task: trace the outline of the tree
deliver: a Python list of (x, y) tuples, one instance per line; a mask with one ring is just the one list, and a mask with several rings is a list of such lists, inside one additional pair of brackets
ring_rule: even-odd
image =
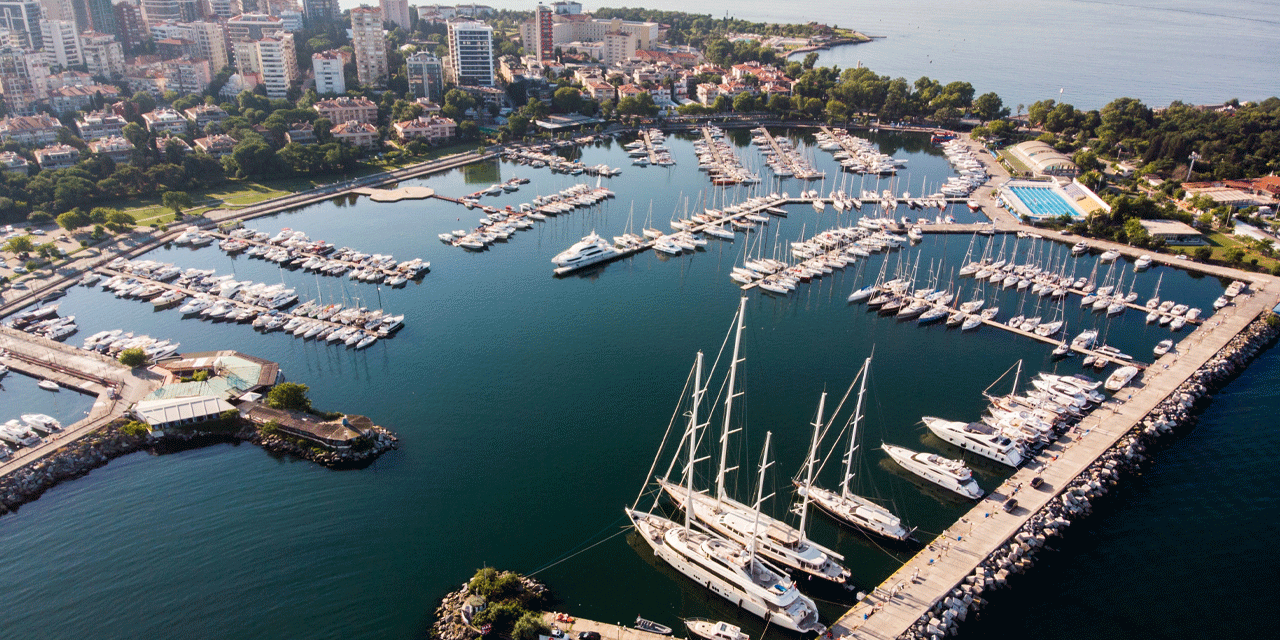
[(582, 100), (581, 91), (573, 87), (563, 87), (556, 90), (553, 95), (552, 102), (558, 113), (577, 113), (581, 107)]
[(993, 92), (989, 92), (980, 96), (973, 101), (972, 108), (973, 113), (979, 117), (982, 121), (987, 122), (1008, 116), (1009, 110), (1003, 106), (1001, 98)]
[(126, 213), (113, 210), (106, 217), (105, 226), (114, 233), (121, 233), (133, 228), (135, 224), (134, 219)]
[(534, 612), (527, 612), (516, 621), (513, 629), (512, 636), (514, 640), (538, 640), (540, 635), (547, 635), (550, 630), (543, 620), (542, 616)]
[(149, 92), (143, 91), (138, 91), (129, 100), (137, 106), (139, 114), (147, 113), (155, 109), (156, 105), (155, 99)]
[(86, 226), (91, 222), (89, 216), (79, 209), (75, 209), (59, 215), (56, 219), (57, 224), (65, 230), (70, 231)]
[(270, 407), (278, 409), (305, 411), (310, 410), (311, 402), (307, 395), (309, 388), (306, 384), (288, 382), (284, 382), (274, 386), (268, 393), (267, 400)]
[(1243, 261), (1245, 253), (1244, 249), (1240, 247), (1230, 247), (1224, 253), (1225, 260), (1234, 265), (1241, 263)]
[(190, 195), (183, 191), (165, 191), (162, 196), (162, 202), (165, 207), (173, 209), (176, 215), (181, 215), (183, 209), (188, 208), (192, 206), (192, 199)]
[(123, 364), (129, 367), (136, 367), (145, 363), (147, 359), (146, 353), (141, 348), (130, 348), (122, 351), (119, 356), (119, 361)]
[(1193, 253), (1195, 260), (1202, 262), (1208, 262), (1212, 256), (1212, 249), (1208, 246), (1200, 246), (1195, 249)]
[(31, 236), (21, 235), (10, 239), (5, 245), (4, 249), (15, 254), (25, 254), (33, 250), (35, 246)]

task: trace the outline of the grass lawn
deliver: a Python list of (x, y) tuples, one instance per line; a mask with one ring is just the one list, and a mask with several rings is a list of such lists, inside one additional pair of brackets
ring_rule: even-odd
[(1236, 247), (1244, 248), (1245, 252), (1244, 264), (1249, 264), (1252, 259), (1258, 259), (1258, 266), (1270, 271), (1276, 268), (1279, 263), (1276, 259), (1267, 257), (1256, 251), (1248, 244), (1230, 235), (1217, 231), (1216, 230), (1205, 235), (1213, 252), (1213, 260), (1226, 263), (1225, 254), (1228, 249)]
[(1013, 155), (1003, 150), (998, 153), (1000, 159), (1008, 165), (1014, 171), (1019, 173), (1032, 174), (1033, 172), (1021, 162), (1012, 156)]

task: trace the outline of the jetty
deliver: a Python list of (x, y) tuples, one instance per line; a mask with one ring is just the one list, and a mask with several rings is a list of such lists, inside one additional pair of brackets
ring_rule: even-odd
[[(1054, 502), (1071, 503), (1071, 496), (1063, 495), (1071, 483), (1185, 386), (1193, 377), (1263, 314), (1280, 304), (1280, 284), (1268, 276), (1249, 274), (1252, 290), (1247, 297), (1220, 311), (1147, 369), (1114, 397), (1010, 477), (848, 611), (831, 627), (835, 636), (887, 640), (910, 634), (922, 625), (931, 630), (950, 624), (951, 615), (933, 617), (946, 598), (955, 598), (961, 609), (973, 599), (967, 582), (987, 559), (1009, 544), (1029, 520)], [(1008, 512), (1000, 508), (1003, 501), (1016, 496), (1018, 506)], [(1042, 480), (1038, 488), (1031, 488), (1033, 477)]]
[(750, 131), (754, 134), (753, 141), (758, 146), (769, 148), (765, 155), (770, 156), (772, 160), (769, 164), (776, 174), (784, 177), (788, 176), (803, 180), (815, 180), (823, 178), (825, 174), (817, 171), (794, 150), (789, 143), (785, 144), (778, 141), (763, 125)]
[(566, 640), (576, 640), (578, 633), (589, 632), (598, 633), (602, 640), (672, 640), (672, 636), (658, 634), (616, 624), (611, 624), (578, 618), (555, 612), (543, 612), (543, 621), (554, 630), (562, 631)]
[(371, 201), (383, 203), (391, 203), (406, 200), (418, 200), (430, 198), (435, 194), (435, 190), (425, 187), (411, 186), (394, 189), (376, 189), (365, 187), (354, 189), (354, 193), (369, 196)]

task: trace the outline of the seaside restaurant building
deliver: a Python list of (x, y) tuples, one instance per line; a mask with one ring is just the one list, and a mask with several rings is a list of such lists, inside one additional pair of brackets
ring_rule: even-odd
[(1153, 239), (1159, 239), (1171, 246), (1195, 246), (1207, 244), (1201, 232), (1189, 225), (1175, 220), (1139, 220), (1141, 225)]

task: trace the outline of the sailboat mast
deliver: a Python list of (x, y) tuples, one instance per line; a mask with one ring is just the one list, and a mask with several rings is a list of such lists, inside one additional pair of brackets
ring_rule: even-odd
[(686, 471), (685, 529), (691, 528), (691, 517), (693, 510), (693, 482), (694, 464), (696, 460), (696, 431), (698, 427), (697, 419), (699, 406), (702, 395), (702, 386), (701, 381), (703, 358), (703, 353), (699, 351), (696, 358), (692, 408), (690, 414), (688, 463)]
[(741, 299), (736, 321), (736, 331), (728, 381), (728, 392), (726, 397), (721, 440), (720, 456), (716, 483), (718, 508), (726, 496), (725, 485), (725, 480), (729, 437), (731, 433), (731, 412), (733, 400), (736, 394), (735, 389), (736, 369), (739, 362), (740, 344), (744, 323), (745, 306), (747, 299), (744, 295)]
[(857, 439), (857, 428), (862, 416), (861, 412), (871, 358), (869, 356), (864, 362), (864, 366), (861, 374), (862, 378), (856, 403), (854, 417), (851, 429), (849, 448), (845, 458), (845, 471), (841, 484), (841, 495), (847, 497), (849, 493), (849, 482), (852, 477), (852, 465)]
[(750, 557), (754, 561), (759, 537), (758, 531), (763, 493), (765, 473), (769, 465), (767, 461), (768, 452), (771, 439), (771, 431), (766, 433), (766, 438), (762, 453), (759, 475), (757, 483), (757, 495), (755, 505), (755, 519), (753, 525), (752, 538), (750, 550)]
[(823, 419), (825, 400), (827, 393), (823, 392), (820, 397), (816, 421), (813, 425), (814, 431), (808, 458), (805, 486), (803, 494), (799, 529), (802, 541), (805, 537), (807, 516), (813, 482), (814, 466), (816, 459), (819, 440)]

